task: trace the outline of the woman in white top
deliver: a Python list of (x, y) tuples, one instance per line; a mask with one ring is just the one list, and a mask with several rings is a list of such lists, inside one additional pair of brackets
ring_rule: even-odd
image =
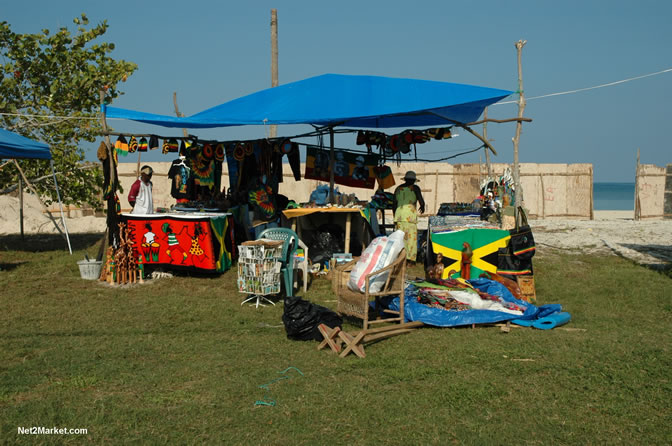
[(130, 189), (128, 198), (129, 202), (133, 207), (132, 214), (153, 214), (152, 186), (151, 179), (153, 172), (152, 168), (146, 165), (142, 167), (140, 176), (133, 184)]

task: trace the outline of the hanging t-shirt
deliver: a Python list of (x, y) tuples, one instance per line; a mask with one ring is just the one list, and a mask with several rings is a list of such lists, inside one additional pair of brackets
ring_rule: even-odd
[(172, 180), (171, 185), (171, 196), (176, 199), (189, 199), (191, 195), (190, 187), (190, 183), (191, 170), (188, 166), (186, 160), (178, 159), (173, 161), (168, 173), (168, 177)]

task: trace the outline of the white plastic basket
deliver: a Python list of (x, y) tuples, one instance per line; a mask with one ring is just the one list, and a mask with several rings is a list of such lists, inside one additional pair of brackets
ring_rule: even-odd
[(80, 274), (82, 279), (91, 280), (95, 280), (99, 278), (102, 266), (103, 261), (91, 260), (82, 260), (77, 262), (80, 270)]

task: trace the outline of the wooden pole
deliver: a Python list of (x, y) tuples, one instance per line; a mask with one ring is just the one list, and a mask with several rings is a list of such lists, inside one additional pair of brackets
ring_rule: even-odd
[[(482, 158), (480, 154), (479, 155), (479, 160), (478, 179), (479, 186), (482, 180)], [(485, 148), (484, 149), (487, 153), (487, 148)]]
[[(279, 85), (278, 80), (278, 34), (277, 9), (271, 9), (271, 87), (276, 87)], [(274, 139), (277, 135), (277, 125), (270, 125), (270, 137)]]
[(136, 168), (136, 177), (139, 177), (140, 175), (141, 156), (141, 153), (142, 152), (138, 151), (138, 156)]
[(330, 182), (329, 203), (335, 203), (334, 194), (334, 186), (335, 182), (334, 177), (334, 160), (335, 156), (334, 151), (334, 132), (333, 127), (330, 127)]
[(634, 207), (634, 220), (640, 220), (641, 216), (641, 212), (639, 194), (639, 189), (640, 167), (640, 148), (637, 149), (636, 168), (635, 186), (634, 199), (635, 200)]
[[(488, 149), (484, 148), (486, 164), (488, 178), (491, 178), (492, 173), (491, 171), (491, 167), (490, 154)], [(484, 110), (484, 114), (483, 115), (484, 119), (483, 126), (483, 135), (484, 139), (488, 140), (487, 133), (487, 120), (488, 118), (487, 113), (488, 111), (487, 106)], [(479, 172), (480, 174), (480, 169)]]
[[(593, 190), (594, 184), (593, 165), (591, 163), (590, 168), (590, 220), (594, 220), (594, 194)], [(542, 188), (542, 195), (543, 193), (543, 186)]]
[[(116, 186), (117, 180), (115, 160), (114, 158), (106, 120), (106, 112), (103, 106), (105, 98), (105, 93), (103, 89), (99, 90), (99, 95), (102, 112), (101, 117), (101, 123), (104, 135), (104, 142), (106, 144), (109, 162), (109, 173), (111, 192), (112, 194), (116, 194)], [(108, 225), (109, 235), (110, 233), (113, 241), (114, 242), (118, 241), (118, 228), (110, 227)], [(108, 200), (108, 216), (112, 212), (116, 212), (116, 209), (113, 211), (109, 209), (111, 200)]]
[[(522, 121), (517, 121), (515, 136), (513, 140), (514, 150), (514, 172), (513, 172), (515, 188), (515, 211), (516, 219), (518, 216), (518, 207), (522, 205), (522, 194), (520, 182), (519, 157), (519, 146), (520, 136), (522, 129)], [(518, 104), (519, 108), (518, 113), (518, 117), (522, 119), (526, 103), (524, 95), (522, 71), (522, 50), (527, 41), (524, 40), (520, 40), (514, 44), (517, 50), (518, 80), (518, 91), (519, 97)]]
[[(108, 129), (106, 119), (106, 113), (105, 108), (102, 108), (101, 120), (101, 124), (103, 128), (104, 135), (104, 140), (107, 148), (108, 154), (110, 161), (109, 165), (110, 181), (112, 185), (116, 180), (114, 159), (112, 151), (112, 147), (108, 132)], [(101, 108), (104, 103), (104, 96), (105, 94), (103, 90), (100, 90), (99, 93)], [(116, 189), (111, 192), (116, 192)]]
[[(173, 94), (173, 100), (175, 113), (178, 118), (180, 117), (184, 117), (184, 116), (179, 110), (177, 102), (177, 94), (175, 91)], [(188, 137), (188, 132), (186, 128), (182, 129), (184, 137)]]
[(20, 207), (19, 211), (20, 221), (20, 228), (21, 240), (24, 240), (24, 216), (23, 212), (24, 208), (23, 203), (23, 184), (22, 179), (20, 176), (18, 180), (19, 188), (19, 201)]

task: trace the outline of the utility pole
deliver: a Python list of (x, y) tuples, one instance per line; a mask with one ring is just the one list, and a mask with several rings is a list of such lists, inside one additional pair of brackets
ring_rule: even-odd
[[(520, 182), (519, 157), (519, 142), (522, 129), (522, 120), (517, 120), (515, 136), (513, 139), (514, 151), (514, 173), (513, 171), (515, 190), (515, 213), (517, 219), (518, 217), (518, 207), (522, 206), (522, 194)], [(522, 71), (522, 64), (521, 60), (522, 56), (522, 50), (527, 40), (520, 40), (514, 43), (517, 50), (518, 80), (518, 92), (519, 96), (518, 103), (519, 108), (518, 113), (518, 118), (523, 118), (524, 111), (526, 103), (524, 95)]]
[[(278, 78), (278, 33), (277, 29), (278, 25), (277, 20), (277, 9), (271, 9), (271, 87), (276, 87), (279, 85)], [(277, 136), (277, 125), (270, 125), (270, 137), (273, 138)]]

